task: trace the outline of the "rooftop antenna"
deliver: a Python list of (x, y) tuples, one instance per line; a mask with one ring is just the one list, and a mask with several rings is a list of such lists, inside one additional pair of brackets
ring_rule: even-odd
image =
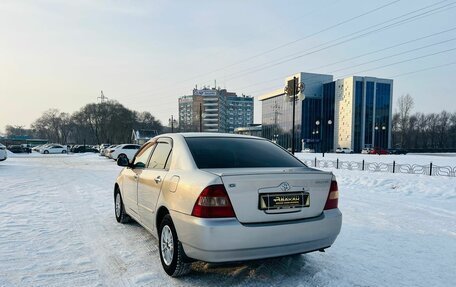
[(98, 100), (99, 98), (101, 103), (102, 103), (108, 100), (108, 98), (104, 96), (104, 94), (102, 90), (101, 91), (101, 96), (97, 97)]

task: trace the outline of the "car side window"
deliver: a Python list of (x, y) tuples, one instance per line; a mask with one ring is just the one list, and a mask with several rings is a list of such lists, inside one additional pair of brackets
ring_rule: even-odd
[(147, 145), (139, 151), (134, 160), (134, 167), (137, 168), (145, 168), (150, 155), (152, 151), (156, 145), (152, 143), (151, 143)]
[(172, 148), (170, 143), (166, 142), (159, 142), (152, 155), (148, 165), (148, 168), (155, 169), (164, 169), (170, 166), (166, 163), (169, 159), (171, 151)]

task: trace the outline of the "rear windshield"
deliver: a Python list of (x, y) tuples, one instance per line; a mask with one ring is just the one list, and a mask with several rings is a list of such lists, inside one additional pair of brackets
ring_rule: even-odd
[(304, 164), (284, 150), (269, 141), (257, 139), (220, 137), (188, 137), (186, 140), (195, 162), (198, 168), (202, 169), (219, 168), (243, 168), (266, 167), (301, 167), (305, 166)]

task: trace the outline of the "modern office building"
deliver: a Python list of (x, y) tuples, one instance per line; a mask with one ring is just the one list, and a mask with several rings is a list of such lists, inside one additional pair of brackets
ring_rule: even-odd
[[(354, 76), (334, 81), (331, 75), (300, 73), (295, 75), (303, 85), (303, 90), (297, 98), (296, 107), (295, 125), (296, 139), (295, 146), (298, 151), (306, 147), (320, 151), (329, 151), (334, 150), (338, 147), (348, 147), (359, 153), (363, 147), (376, 147), (389, 148), (391, 144), (391, 130), (393, 81), (388, 79), (382, 79), (371, 77), (360, 77)], [(289, 96), (285, 95), (283, 88), (260, 97), (263, 114), (262, 113), (263, 136), (276, 142), (286, 148), (291, 148), (292, 123), (292, 103)], [(284, 81), (287, 83), (291, 76)]]
[[(322, 101), (323, 92), (322, 85), (327, 82), (331, 82), (334, 78), (330, 75), (306, 73), (299, 73), (285, 79), (284, 87), (293, 77), (296, 77), (299, 83), (302, 83), (300, 94), (296, 97), (295, 110), (295, 148), (300, 151), (303, 145), (313, 145), (318, 142), (319, 131), (315, 122), (321, 119)], [(287, 149), (291, 147), (292, 137), (292, 122), (293, 102), (291, 97), (285, 94), (284, 88), (281, 88), (270, 93), (264, 95), (259, 98), (262, 103), (262, 119), (263, 137), (276, 142)]]
[(246, 126), (253, 123), (253, 98), (243, 95), (240, 97), (235, 93), (229, 92), (225, 89), (208, 88), (204, 87), (203, 89), (199, 89), (195, 88), (192, 95), (184, 96), (179, 99), (179, 122), (182, 131), (226, 132), (233, 133), (235, 128)]
[(353, 76), (335, 81), (335, 108), (337, 111), (334, 129), (335, 129), (334, 145), (337, 147), (349, 147), (358, 152), (365, 147), (372, 147), (391, 148), (392, 102), (393, 80), (370, 77), (361, 77)]

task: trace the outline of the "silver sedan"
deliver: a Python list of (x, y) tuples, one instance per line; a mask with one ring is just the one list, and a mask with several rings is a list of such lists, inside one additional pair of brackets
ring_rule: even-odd
[(199, 133), (166, 134), (155, 137), (141, 147), (131, 163), (127, 160), (119, 160), (117, 164), (124, 167), (117, 179), (114, 190), (115, 214), (118, 222), (125, 223), (132, 218), (153, 234), (158, 239), (161, 262), (166, 273), (172, 276), (179, 276), (189, 272), (191, 261), (221, 262), (240, 261), (304, 253), (324, 250), (333, 244), (341, 229), (342, 215), (338, 208), (338, 188), (334, 174), (310, 168), (279, 146), (267, 140), (260, 138), (227, 134)]

